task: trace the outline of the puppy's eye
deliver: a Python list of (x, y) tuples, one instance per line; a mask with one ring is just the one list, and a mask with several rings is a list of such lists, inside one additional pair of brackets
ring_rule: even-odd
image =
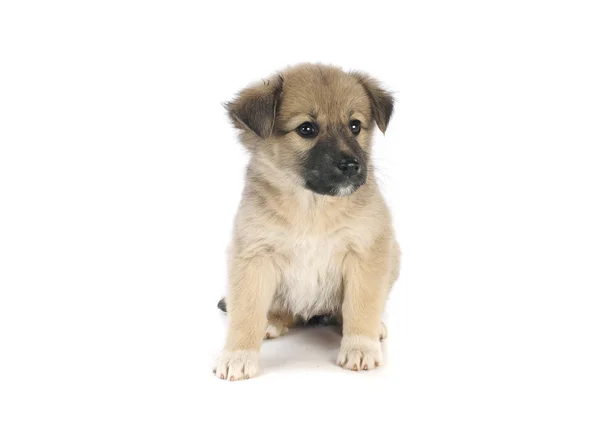
[(361, 124), (359, 120), (352, 120), (350, 123), (350, 127), (351, 131), (353, 134), (357, 134), (360, 133), (361, 129)]
[(299, 135), (305, 138), (311, 138), (317, 135), (317, 129), (315, 125), (309, 122), (305, 122), (296, 128)]

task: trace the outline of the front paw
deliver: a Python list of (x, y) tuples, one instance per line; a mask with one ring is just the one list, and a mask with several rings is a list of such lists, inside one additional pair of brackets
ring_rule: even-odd
[(223, 351), (217, 360), (217, 363), (213, 371), (218, 378), (231, 381), (250, 378), (256, 376), (258, 372), (258, 362), (259, 354), (255, 351)]
[(382, 354), (380, 341), (378, 339), (354, 335), (356, 336), (343, 336), (340, 351), (337, 360), (337, 364), (344, 368), (356, 371), (373, 369), (382, 363)]

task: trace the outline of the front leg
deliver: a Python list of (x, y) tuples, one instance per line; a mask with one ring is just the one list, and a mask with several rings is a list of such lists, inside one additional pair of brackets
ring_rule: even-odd
[(387, 297), (390, 275), (390, 258), (387, 240), (382, 237), (369, 252), (360, 254), (352, 251), (345, 257), (343, 270), (344, 296), (342, 307), (343, 336), (337, 362), (342, 367), (353, 370), (366, 370), (376, 368), (382, 361), (381, 340), (381, 318)]
[(265, 329), (267, 322), (267, 313), (272, 300), (278, 278), (278, 272), (273, 260), (264, 256), (249, 258), (234, 258), (230, 269), (229, 286), (229, 292), (227, 296), (227, 307), (229, 316), (228, 333), (225, 347), (217, 361), (215, 373), (218, 378), (232, 381), (254, 377), (258, 372), (258, 361), (260, 347), (265, 334)]

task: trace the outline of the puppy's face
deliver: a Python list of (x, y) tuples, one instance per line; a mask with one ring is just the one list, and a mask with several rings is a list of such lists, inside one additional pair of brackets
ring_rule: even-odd
[(337, 68), (318, 65), (301, 65), (289, 69), (263, 83), (249, 87), (241, 92), (235, 100), (227, 105), (230, 117), (236, 126), (243, 131), (242, 142), (253, 154), (257, 154), (307, 189), (319, 194), (335, 196), (348, 196), (367, 181), (372, 133), (376, 125), (384, 132), (393, 111), (393, 99), (389, 93), (380, 88), (379, 84), (363, 74), (348, 74)]

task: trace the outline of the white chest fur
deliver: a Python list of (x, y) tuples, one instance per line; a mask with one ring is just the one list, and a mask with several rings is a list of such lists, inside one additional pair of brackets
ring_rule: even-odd
[(324, 237), (304, 236), (287, 240), (293, 241), (286, 245), (286, 256), (288, 260), (282, 272), (282, 278), (277, 293), (276, 299), (287, 310), (302, 317), (307, 318), (319, 314), (331, 313), (339, 309), (341, 304), (342, 286), (342, 262), (344, 250), (344, 245), (339, 237), (330, 236)]

